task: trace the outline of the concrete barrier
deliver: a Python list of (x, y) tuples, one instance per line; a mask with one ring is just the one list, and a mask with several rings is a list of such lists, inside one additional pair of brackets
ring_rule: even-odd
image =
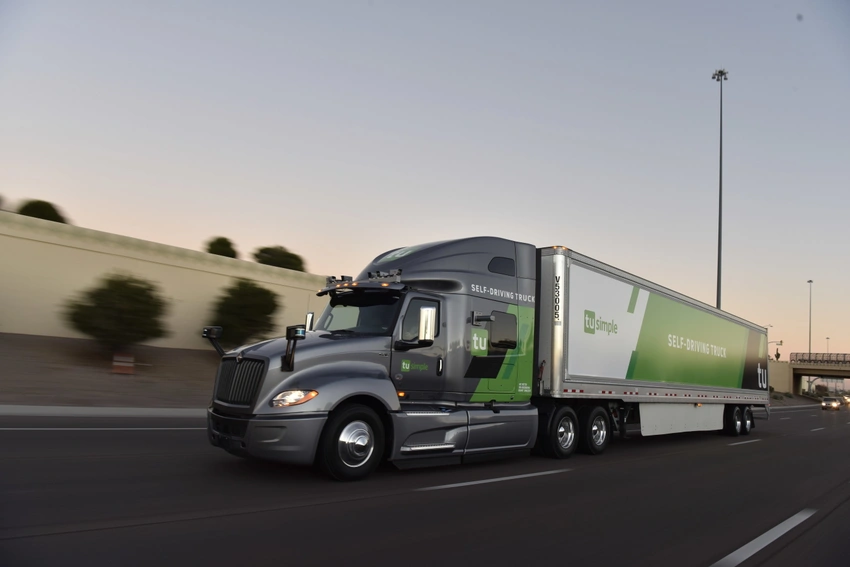
[(151, 346), (174, 348), (209, 349), (209, 344), (199, 336), (202, 326), (216, 324), (211, 314), (215, 300), (240, 277), (250, 280), (276, 293), (280, 306), (275, 316), (275, 336), (283, 334), (285, 326), (302, 323), (307, 311), (321, 312), (328, 299), (316, 297), (317, 290), (325, 285), (324, 276), (288, 270), (74, 226), (37, 219), (0, 211), (0, 255), (3, 275), (0, 279), (0, 333), (72, 338), (85, 338), (64, 321), (62, 313), (69, 299), (96, 285), (103, 276), (117, 272), (130, 274), (154, 282), (170, 303), (164, 323), (170, 336), (144, 343)]

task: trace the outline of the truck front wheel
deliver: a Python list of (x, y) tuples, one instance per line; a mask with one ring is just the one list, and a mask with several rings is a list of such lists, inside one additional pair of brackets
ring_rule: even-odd
[(336, 480), (343, 481), (362, 480), (376, 469), (382, 457), (384, 445), (384, 430), (380, 419), (372, 409), (366, 406), (355, 404), (339, 409), (332, 413), (324, 429), (318, 449), (318, 464), (323, 471)]

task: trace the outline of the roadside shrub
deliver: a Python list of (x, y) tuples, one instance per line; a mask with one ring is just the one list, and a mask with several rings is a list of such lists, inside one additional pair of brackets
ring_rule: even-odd
[(282, 246), (271, 246), (257, 249), (254, 253), (254, 258), (257, 263), (303, 272), (306, 270), (303, 258)]
[(32, 217), (65, 224), (68, 224), (66, 219), (61, 213), (55, 205), (49, 202), (41, 200), (30, 200), (21, 205), (18, 211), (20, 215)]
[(214, 325), (223, 327), (223, 333), (220, 341), (225, 347), (232, 348), (245, 344), (253, 339), (261, 340), (265, 336), (273, 332), (275, 328), (273, 317), (278, 308), (278, 301), (276, 295), (271, 291), (264, 288), (249, 280), (240, 279), (232, 286), (226, 289), (224, 293), (216, 302), (214, 308)]
[(772, 398), (773, 399), (778, 400), (782, 400), (783, 398), (783, 396), (776, 394), (775, 394), (771, 396)]
[(104, 277), (100, 284), (84, 292), (81, 298), (70, 300), (66, 307), (65, 318), (67, 323), (76, 330), (93, 338), (114, 353), (130, 346), (149, 340), (165, 337), (168, 333), (164, 326), (162, 318), (167, 308), (167, 303), (153, 283), (128, 275), (115, 274)]
[(207, 243), (207, 252), (211, 254), (234, 258), (234, 259), (238, 257), (238, 253), (233, 245), (232, 241), (225, 237), (215, 237)]
[(785, 391), (784, 396), (788, 398), (792, 398), (793, 396), (793, 394), (789, 392), (786, 392)]
[(773, 386), (769, 386), (769, 392), (772, 394), (774, 391), (775, 390)]

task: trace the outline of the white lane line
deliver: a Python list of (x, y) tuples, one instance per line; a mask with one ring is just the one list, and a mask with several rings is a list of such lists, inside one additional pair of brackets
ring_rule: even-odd
[(0, 428), (0, 431), (49, 431), (53, 432), (60, 431), (198, 431), (208, 429), (203, 427), (185, 428), (162, 428), (122, 427), (67, 427), (63, 428), (51, 427), (34, 427), (32, 428)]
[(785, 418), (780, 418), (780, 420), (789, 420), (792, 418), (788, 417), (783, 417)]
[(482, 480), (436, 486), (420, 488), (413, 490), (416, 491), (428, 491), (446, 489), (469, 486), (520, 479), (556, 474), (572, 471), (572, 469), (559, 469), (548, 471), (503, 477)]
[(817, 428), (811, 429), (812, 432), (819, 431), (825, 429), (824, 427), (820, 427), (822, 428)]
[(747, 444), (753, 443), (761, 441), (761, 439), (754, 439), (756, 440), (751, 440), (733, 443), (729, 444), (729, 446), (733, 446)]
[(710, 567), (733, 567), (738, 565), (743, 562), (792, 529), (806, 520), (818, 511), (814, 509), (804, 509), (747, 544), (715, 563)]

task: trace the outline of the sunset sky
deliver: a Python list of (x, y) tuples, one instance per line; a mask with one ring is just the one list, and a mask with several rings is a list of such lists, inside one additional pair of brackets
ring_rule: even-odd
[(0, 195), (7, 210), (32, 197), (55, 202), (73, 224), (197, 250), (215, 235), (231, 238), (244, 259), (258, 247), (280, 244), (303, 256), (310, 273), (354, 275), (379, 252), (405, 245), (472, 235), (501, 236), (542, 246), (563, 245), (711, 304), (715, 302), (718, 205), (719, 86), (710, 77), (720, 67), (730, 72), (724, 90), (723, 309), (770, 328), (769, 340), (783, 340), (782, 355), (808, 351), (809, 284), (812, 278), (812, 349), (850, 353), (850, 35), (850, 1), (678, 1), (543, 2), (461, 1), (398, 2), (363, 0), (339, 2), (107, 1), (0, 0)]

